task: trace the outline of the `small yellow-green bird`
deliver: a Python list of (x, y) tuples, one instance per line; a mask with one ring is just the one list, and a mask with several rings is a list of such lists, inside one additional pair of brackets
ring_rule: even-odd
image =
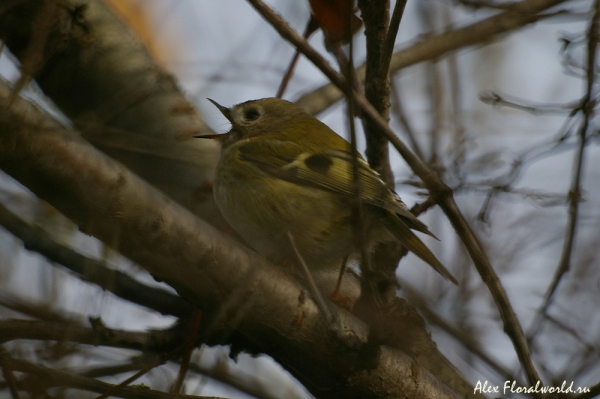
[[(199, 136), (219, 140), (222, 150), (213, 184), (214, 197), (218, 207), (229, 224), (252, 248), (275, 263), (295, 262), (294, 250), (290, 243), (288, 232), (294, 237), (296, 247), (310, 268), (315, 271), (339, 268), (346, 257), (356, 255), (361, 250), (355, 245), (353, 226), (353, 207), (355, 191), (351, 145), (324, 124), (290, 102), (274, 97), (245, 102), (227, 109), (210, 99), (232, 124), (231, 130), (226, 134)], [(456, 284), (456, 280), (414, 233), (410, 229), (432, 235), (424, 224), (408, 211), (400, 198), (359, 155), (358, 159), (360, 195), (363, 202), (364, 224), (369, 250), (378, 243), (398, 241), (430, 265), (443, 276)]]

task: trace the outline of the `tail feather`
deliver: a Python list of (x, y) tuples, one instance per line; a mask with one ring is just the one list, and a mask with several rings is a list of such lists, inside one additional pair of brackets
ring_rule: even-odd
[(397, 237), (401, 244), (431, 266), (432, 267), (445, 278), (458, 285), (457, 281), (428, 248), (396, 214), (390, 212), (391, 214), (389, 218), (385, 219), (389, 221), (389, 230)]

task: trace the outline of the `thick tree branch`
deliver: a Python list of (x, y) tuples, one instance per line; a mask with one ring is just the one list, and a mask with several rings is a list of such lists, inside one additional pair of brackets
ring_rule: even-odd
[[(398, 3), (394, 13), (395, 23), (390, 33), (389, 20), (389, 0), (375, 2), (364, 0), (359, 0), (358, 3), (365, 26), (366, 44), (367, 53), (364, 95), (385, 121), (389, 119), (390, 92), (389, 65), (401, 14), (399, 10), (403, 9)], [(377, 287), (377, 295), (386, 306), (386, 301), (393, 301), (396, 296), (396, 271), (399, 260), (404, 252), (402, 246), (398, 243), (386, 243), (379, 246), (371, 256), (369, 272), (364, 272), (365, 280), (369, 281), (369, 287)], [(389, 147), (387, 138), (379, 133), (377, 126), (370, 118), (362, 118), (366, 139), (366, 147), (365, 154), (370, 164), (390, 187), (394, 187), (394, 177), (389, 158)], [(363, 293), (356, 305), (356, 312), (363, 317), (370, 317), (376, 309), (375, 304), (371, 302), (370, 295), (364, 295), (367, 291), (363, 288)], [(383, 330), (387, 329), (385, 324), (373, 317), (372, 326), (379, 326)], [(381, 315), (379, 319), (386, 317)]]
[[(173, 77), (155, 63), (141, 41), (101, 0), (65, 0), (56, 9), (54, 19), (62, 22), (53, 26), (48, 43), (59, 43), (60, 47), (44, 52), (43, 68), (36, 68), (34, 78), (47, 96), (51, 98), (93, 145), (126, 165), (133, 171), (160, 189), (195, 214), (219, 228), (226, 226), (215, 204), (208, 184), (212, 179), (218, 155), (218, 147), (209, 140), (184, 140), (197, 134), (209, 134), (210, 130), (196, 111), (181, 93)], [(45, 1), (27, 0), (22, 1), (0, 0), (0, 39), (23, 64), (28, 62), (38, 27), (34, 25), (32, 19)]]
[[(389, 0), (373, 2), (365, 0), (359, 0), (358, 3), (365, 26), (365, 33), (367, 40), (367, 53), (365, 79), (365, 96), (385, 120), (389, 118), (389, 98), (390, 88), (388, 76), (388, 64), (384, 64), (384, 47), (388, 33), (389, 15)], [(388, 185), (393, 186), (394, 178), (390, 165), (387, 139), (378, 133), (377, 129), (369, 119), (364, 119), (364, 123), (366, 138), (366, 149), (365, 154), (370, 164), (381, 176)]]

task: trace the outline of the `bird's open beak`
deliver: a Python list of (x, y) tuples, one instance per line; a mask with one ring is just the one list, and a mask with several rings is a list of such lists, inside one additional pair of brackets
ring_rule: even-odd
[[(222, 106), (215, 101), (209, 98), (206, 98), (211, 102), (212, 102), (227, 119), (231, 122), (232, 122), (231, 112), (229, 108)], [(219, 134), (201, 135), (193, 136), (196, 138), (202, 138), (213, 139), (218, 141), (222, 141), (227, 137), (229, 133), (225, 133), (223, 134)]]
[(233, 123), (231, 112), (230, 108), (229, 108), (222, 106), (215, 101), (209, 98), (206, 98), (211, 102), (212, 102), (227, 119), (232, 123)]
[(203, 135), (199, 135), (194, 136), (192, 137), (196, 138), (213, 139), (218, 141), (222, 141), (227, 137), (229, 133), (225, 133), (223, 134), (217, 134)]

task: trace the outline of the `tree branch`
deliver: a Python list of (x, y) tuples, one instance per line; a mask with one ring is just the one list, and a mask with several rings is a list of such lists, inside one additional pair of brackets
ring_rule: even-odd
[(0, 343), (5, 343), (13, 340), (22, 339), (67, 342), (74, 342), (96, 346), (106, 346), (143, 351), (148, 350), (155, 352), (168, 351), (180, 345), (183, 331), (172, 330), (143, 332), (134, 332), (106, 328), (99, 319), (91, 319), (92, 329), (75, 322), (60, 321), (14, 320), (0, 320)]
[[(389, 98), (390, 88), (388, 76), (389, 59), (384, 65), (384, 48), (388, 34), (389, 14), (389, 0), (373, 2), (364, 0), (359, 0), (358, 3), (365, 26), (365, 33), (367, 40), (367, 53), (365, 77), (365, 96), (385, 120), (389, 118)], [(389, 161), (389, 155), (387, 139), (378, 133), (377, 129), (369, 119), (363, 119), (366, 138), (366, 149), (365, 154), (372, 168), (379, 173), (381, 177), (388, 185), (393, 186), (394, 176)]]

